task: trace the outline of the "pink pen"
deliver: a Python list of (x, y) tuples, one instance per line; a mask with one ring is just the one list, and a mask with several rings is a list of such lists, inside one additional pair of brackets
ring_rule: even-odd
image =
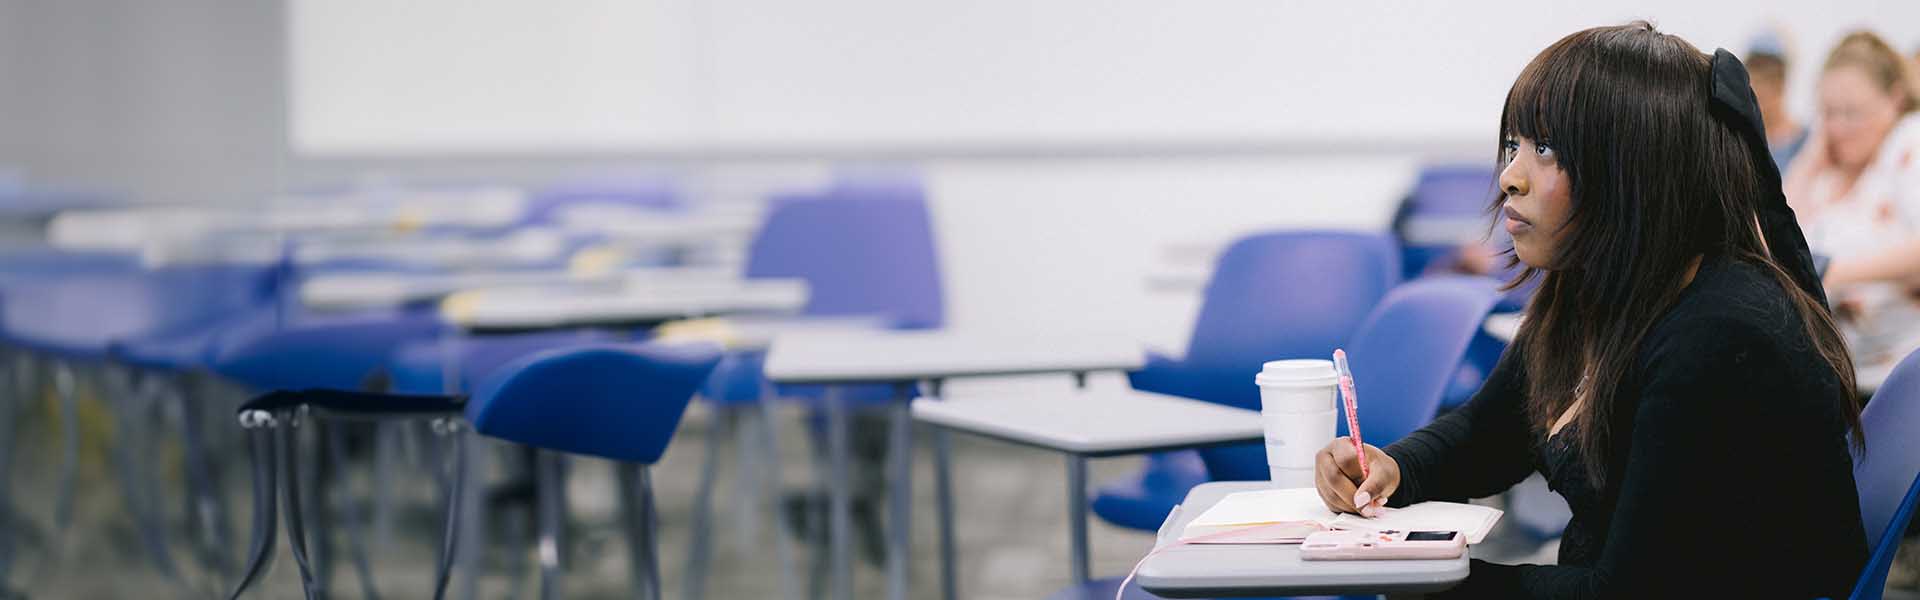
[(1353, 378), (1343, 349), (1336, 349), (1333, 354), (1335, 367), (1339, 380), (1339, 387), (1344, 400), (1345, 413), (1350, 434), (1349, 437), (1357, 454), (1363, 480), (1371, 476), (1357, 417), (1357, 397)]

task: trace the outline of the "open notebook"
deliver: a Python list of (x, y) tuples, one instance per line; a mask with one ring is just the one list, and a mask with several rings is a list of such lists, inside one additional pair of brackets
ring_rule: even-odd
[(1445, 502), (1425, 502), (1402, 508), (1386, 508), (1375, 518), (1335, 513), (1326, 508), (1314, 488), (1290, 488), (1239, 492), (1229, 494), (1187, 525), (1180, 538), (1183, 543), (1246, 544), (1300, 543), (1307, 534), (1326, 529), (1397, 530), (1448, 530), (1461, 532), (1470, 544), (1480, 543), (1503, 514), (1502, 510), (1479, 505)]

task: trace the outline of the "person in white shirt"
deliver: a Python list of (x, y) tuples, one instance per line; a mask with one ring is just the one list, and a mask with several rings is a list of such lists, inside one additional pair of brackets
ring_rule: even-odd
[(1914, 114), (1920, 104), (1911, 63), (1871, 32), (1859, 31), (1844, 37), (1828, 56), (1819, 83), (1819, 124), (1807, 146), (1793, 161), (1785, 179), (1786, 192), (1814, 252), (1833, 259), (1824, 281), (1857, 363), (1864, 367), (1896, 361), (1920, 346), (1920, 115)]

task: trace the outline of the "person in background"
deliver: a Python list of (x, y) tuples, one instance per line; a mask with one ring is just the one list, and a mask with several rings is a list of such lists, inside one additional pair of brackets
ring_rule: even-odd
[(1773, 158), (1778, 168), (1786, 168), (1808, 139), (1808, 130), (1791, 115), (1786, 106), (1787, 77), (1790, 65), (1789, 54), (1783, 37), (1777, 30), (1768, 30), (1757, 36), (1751, 41), (1745, 62), (1749, 70), (1751, 82), (1763, 120)]
[(1861, 31), (1846, 35), (1828, 56), (1818, 85), (1819, 121), (1815, 135), (1788, 170), (1784, 188), (1814, 252), (1833, 259), (1824, 279), (1857, 363), (1866, 368), (1889, 364), (1920, 347), (1920, 301), (1916, 301), (1916, 283), (1920, 283), (1920, 118), (1914, 115), (1920, 104), (1910, 62), (1873, 33)]

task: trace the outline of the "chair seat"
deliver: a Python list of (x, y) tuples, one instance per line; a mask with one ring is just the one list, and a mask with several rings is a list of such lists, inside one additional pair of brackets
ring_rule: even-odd
[(1099, 488), (1091, 504), (1092, 511), (1100, 518), (1121, 527), (1142, 531), (1156, 531), (1175, 505), (1179, 504), (1193, 487), (1208, 480), (1205, 465), (1196, 451), (1181, 451), (1150, 455), (1140, 471), (1127, 479)]

